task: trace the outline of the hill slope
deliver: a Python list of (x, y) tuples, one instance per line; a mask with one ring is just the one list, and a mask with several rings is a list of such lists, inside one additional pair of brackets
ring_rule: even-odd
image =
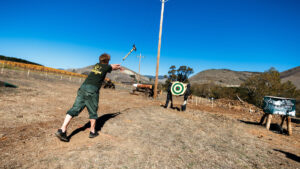
[(213, 83), (218, 85), (227, 86), (238, 86), (248, 78), (253, 75), (258, 74), (260, 73), (256, 72), (238, 71), (234, 71), (227, 69), (210, 69), (208, 70), (207, 70), (200, 72), (193, 76), (189, 79), (192, 84), (202, 84)]
[(300, 88), (300, 66), (293, 68), (283, 72), (280, 75), (283, 82), (290, 80), (288, 81), (291, 81), (299, 90)]
[[(121, 72), (122, 71), (113, 71), (110, 73), (108, 73), (106, 77), (107, 77), (113, 80), (113, 81), (122, 82), (133, 82), (134, 80), (133, 76), (135, 76), (135, 78), (138, 78), (139, 74), (125, 67), (124, 66), (125, 70)], [(66, 70), (69, 71), (82, 74), (89, 74), (93, 67), (93, 65), (82, 68), (76, 69), (70, 69)], [(141, 81), (144, 83), (149, 83), (149, 78), (147, 77), (141, 76)]]
[(0, 55), (0, 60), (4, 60), (9, 61), (17, 62), (29, 64), (39, 65), (41, 66), (43, 65), (32, 62), (22, 59), (13, 57), (9, 57), (2, 55)]

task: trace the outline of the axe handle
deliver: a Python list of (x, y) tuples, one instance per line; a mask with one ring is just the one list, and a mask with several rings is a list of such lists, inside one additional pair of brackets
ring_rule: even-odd
[(134, 49), (135, 48), (131, 49), (129, 53), (123, 58), (123, 62), (133, 51)]

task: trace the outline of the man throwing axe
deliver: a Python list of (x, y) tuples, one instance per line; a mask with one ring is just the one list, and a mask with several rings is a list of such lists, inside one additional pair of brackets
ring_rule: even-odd
[(89, 138), (93, 138), (99, 135), (95, 130), (96, 120), (98, 118), (97, 111), (98, 110), (99, 92), (103, 81), (104, 81), (106, 74), (111, 72), (113, 70), (124, 70), (119, 64), (109, 64), (110, 59), (110, 55), (103, 53), (99, 58), (99, 63), (96, 64), (91, 72), (78, 90), (76, 99), (71, 109), (68, 111), (61, 128), (54, 134), (62, 141), (68, 142), (69, 140), (66, 133), (67, 132), (67, 128), (72, 118), (79, 115), (79, 114), (86, 106), (89, 113), (90, 125), (90, 131)]

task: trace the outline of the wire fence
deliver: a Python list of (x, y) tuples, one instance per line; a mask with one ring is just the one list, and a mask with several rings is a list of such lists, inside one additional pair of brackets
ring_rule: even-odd
[(27, 70), (28, 77), (30, 75), (31, 71), (35, 71), (49, 73), (65, 75), (78, 77), (85, 78), (88, 76), (86, 75), (85, 75), (77, 73), (67, 71), (43, 66), (30, 64), (15, 62), (12, 61), (0, 60), (1, 67), (1, 71), (0, 73), (3, 74), (5, 68), (17, 68), (25, 70)]
[(0, 75), (4, 76), (5, 75), (9, 76), (14, 75), (20, 75), (24, 77), (24, 76), (28, 78), (32, 78), (48, 80), (59, 80), (64, 81), (75, 82), (80, 83), (84, 81), (87, 76), (75, 73), (52, 68), (48, 69), (47, 67), (41, 68), (34, 65), (26, 64), (22, 64), (15, 62), (6, 61), (0, 60)]

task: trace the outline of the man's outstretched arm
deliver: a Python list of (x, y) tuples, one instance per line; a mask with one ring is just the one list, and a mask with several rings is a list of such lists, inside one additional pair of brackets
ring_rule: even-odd
[(111, 64), (112, 70), (121, 70), (121, 71), (125, 69), (119, 65), (121, 64)]

